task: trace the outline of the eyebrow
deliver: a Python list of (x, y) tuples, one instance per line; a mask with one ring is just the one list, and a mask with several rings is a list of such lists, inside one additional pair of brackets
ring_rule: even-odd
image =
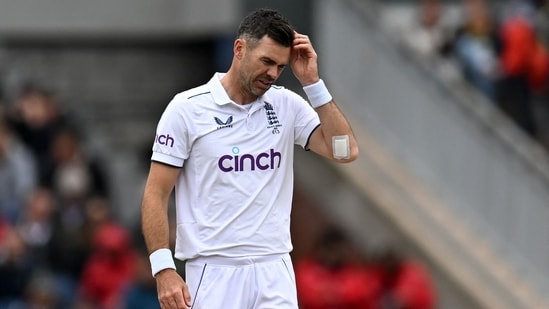
[(287, 63), (283, 63), (279, 64), (274, 60), (272, 58), (265, 56), (261, 56), (260, 59), (264, 61), (266, 61), (272, 64), (277, 64), (279, 66), (285, 66), (283, 67), (287, 66)]

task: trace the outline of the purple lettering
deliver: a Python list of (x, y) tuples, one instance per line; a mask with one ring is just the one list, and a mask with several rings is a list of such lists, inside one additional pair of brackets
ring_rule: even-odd
[(234, 155), (224, 155), (219, 158), (218, 162), (218, 166), (221, 171), (226, 172), (230, 172), (255, 171), (256, 167), (260, 170), (264, 170), (271, 169), (280, 168), (282, 157), (281, 153), (271, 148), (269, 152), (264, 152), (260, 153), (255, 156), (251, 154)]
[(245, 154), (240, 157), (240, 160), (235, 160), (235, 163), (239, 162), (236, 165), (236, 169), (242, 171), (244, 170), (245, 166), (245, 160), (247, 160), (250, 162), (249, 167), (250, 165), (250, 170), (255, 170), (255, 163), (254, 156), (250, 154)]
[(233, 170), (234, 168), (230, 166), (226, 167), (225, 168), (224, 161), (229, 160), (231, 160), (233, 157), (229, 155), (223, 155), (218, 161), (218, 167), (224, 172), (229, 172)]
[(271, 168), (274, 168), (275, 162), (275, 157), (278, 157), (278, 163), (277, 168), (279, 168), (281, 163), (281, 153), (277, 152), (274, 151), (274, 149), (270, 149), (271, 164)]
[(261, 163), (261, 159), (264, 158), (268, 158), (269, 156), (269, 154), (265, 153), (259, 153), (256, 159), (256, 163), (257, 167), (261, 170), (265, 170), (269, 168), (270, 166), (267, 164), (265, 165)]
[(165, 135), (163, 134), (161, 135), (156, 135), (155, 140), (155, 141), (161, 145), (165, 145), (171, 147), (175, 146), (174, 145), (174, 138), (172, 138), (169, 134)]

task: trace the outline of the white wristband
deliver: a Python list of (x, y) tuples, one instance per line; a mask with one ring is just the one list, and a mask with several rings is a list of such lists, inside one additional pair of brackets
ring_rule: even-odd
[(150, 254), (149, 259), (151, 264), (152, 276), (155, 277), (157, 273), (165, 269), (176, 269), (174, 261), (172, 257), (171, 249), (163, 248), (157, 250)]
[(315, 108), (322, 106), (332, 101), (332, 97), (324, 83), (321, 78), (319, 81), (313, 84), (302, 87), (307, 96), (309, 100), (312, 107)]

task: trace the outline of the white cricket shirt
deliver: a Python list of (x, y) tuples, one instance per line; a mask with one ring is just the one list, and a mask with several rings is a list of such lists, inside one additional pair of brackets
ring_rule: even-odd
[(273, 86), (248, 109), (231, 101), (220, 82), (223, 73), (216, 73), (207, 84), (177, 94), (167, 106), (158, 124), (151, 160), (182, 168), (175, 187), (177, 230), (175, 257), (182, 260), (203, 256), (217, 256), (234, 257), (287, 253), (292, 250), (290, 235), (290, 216), (293, 192), (293, 173), (294, 143), (305, 147), (312, 132), (320, 123), (317, 113), (301, 96), (283, 87)]

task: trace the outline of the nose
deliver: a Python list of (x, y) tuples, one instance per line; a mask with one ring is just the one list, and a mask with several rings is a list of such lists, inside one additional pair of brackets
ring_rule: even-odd
[(275, 80), (277, 78), (280, 73), (277, 66), (273, 65), (274, 66), (269, 66), (267, 73), (268, 77), (272, 80)]

